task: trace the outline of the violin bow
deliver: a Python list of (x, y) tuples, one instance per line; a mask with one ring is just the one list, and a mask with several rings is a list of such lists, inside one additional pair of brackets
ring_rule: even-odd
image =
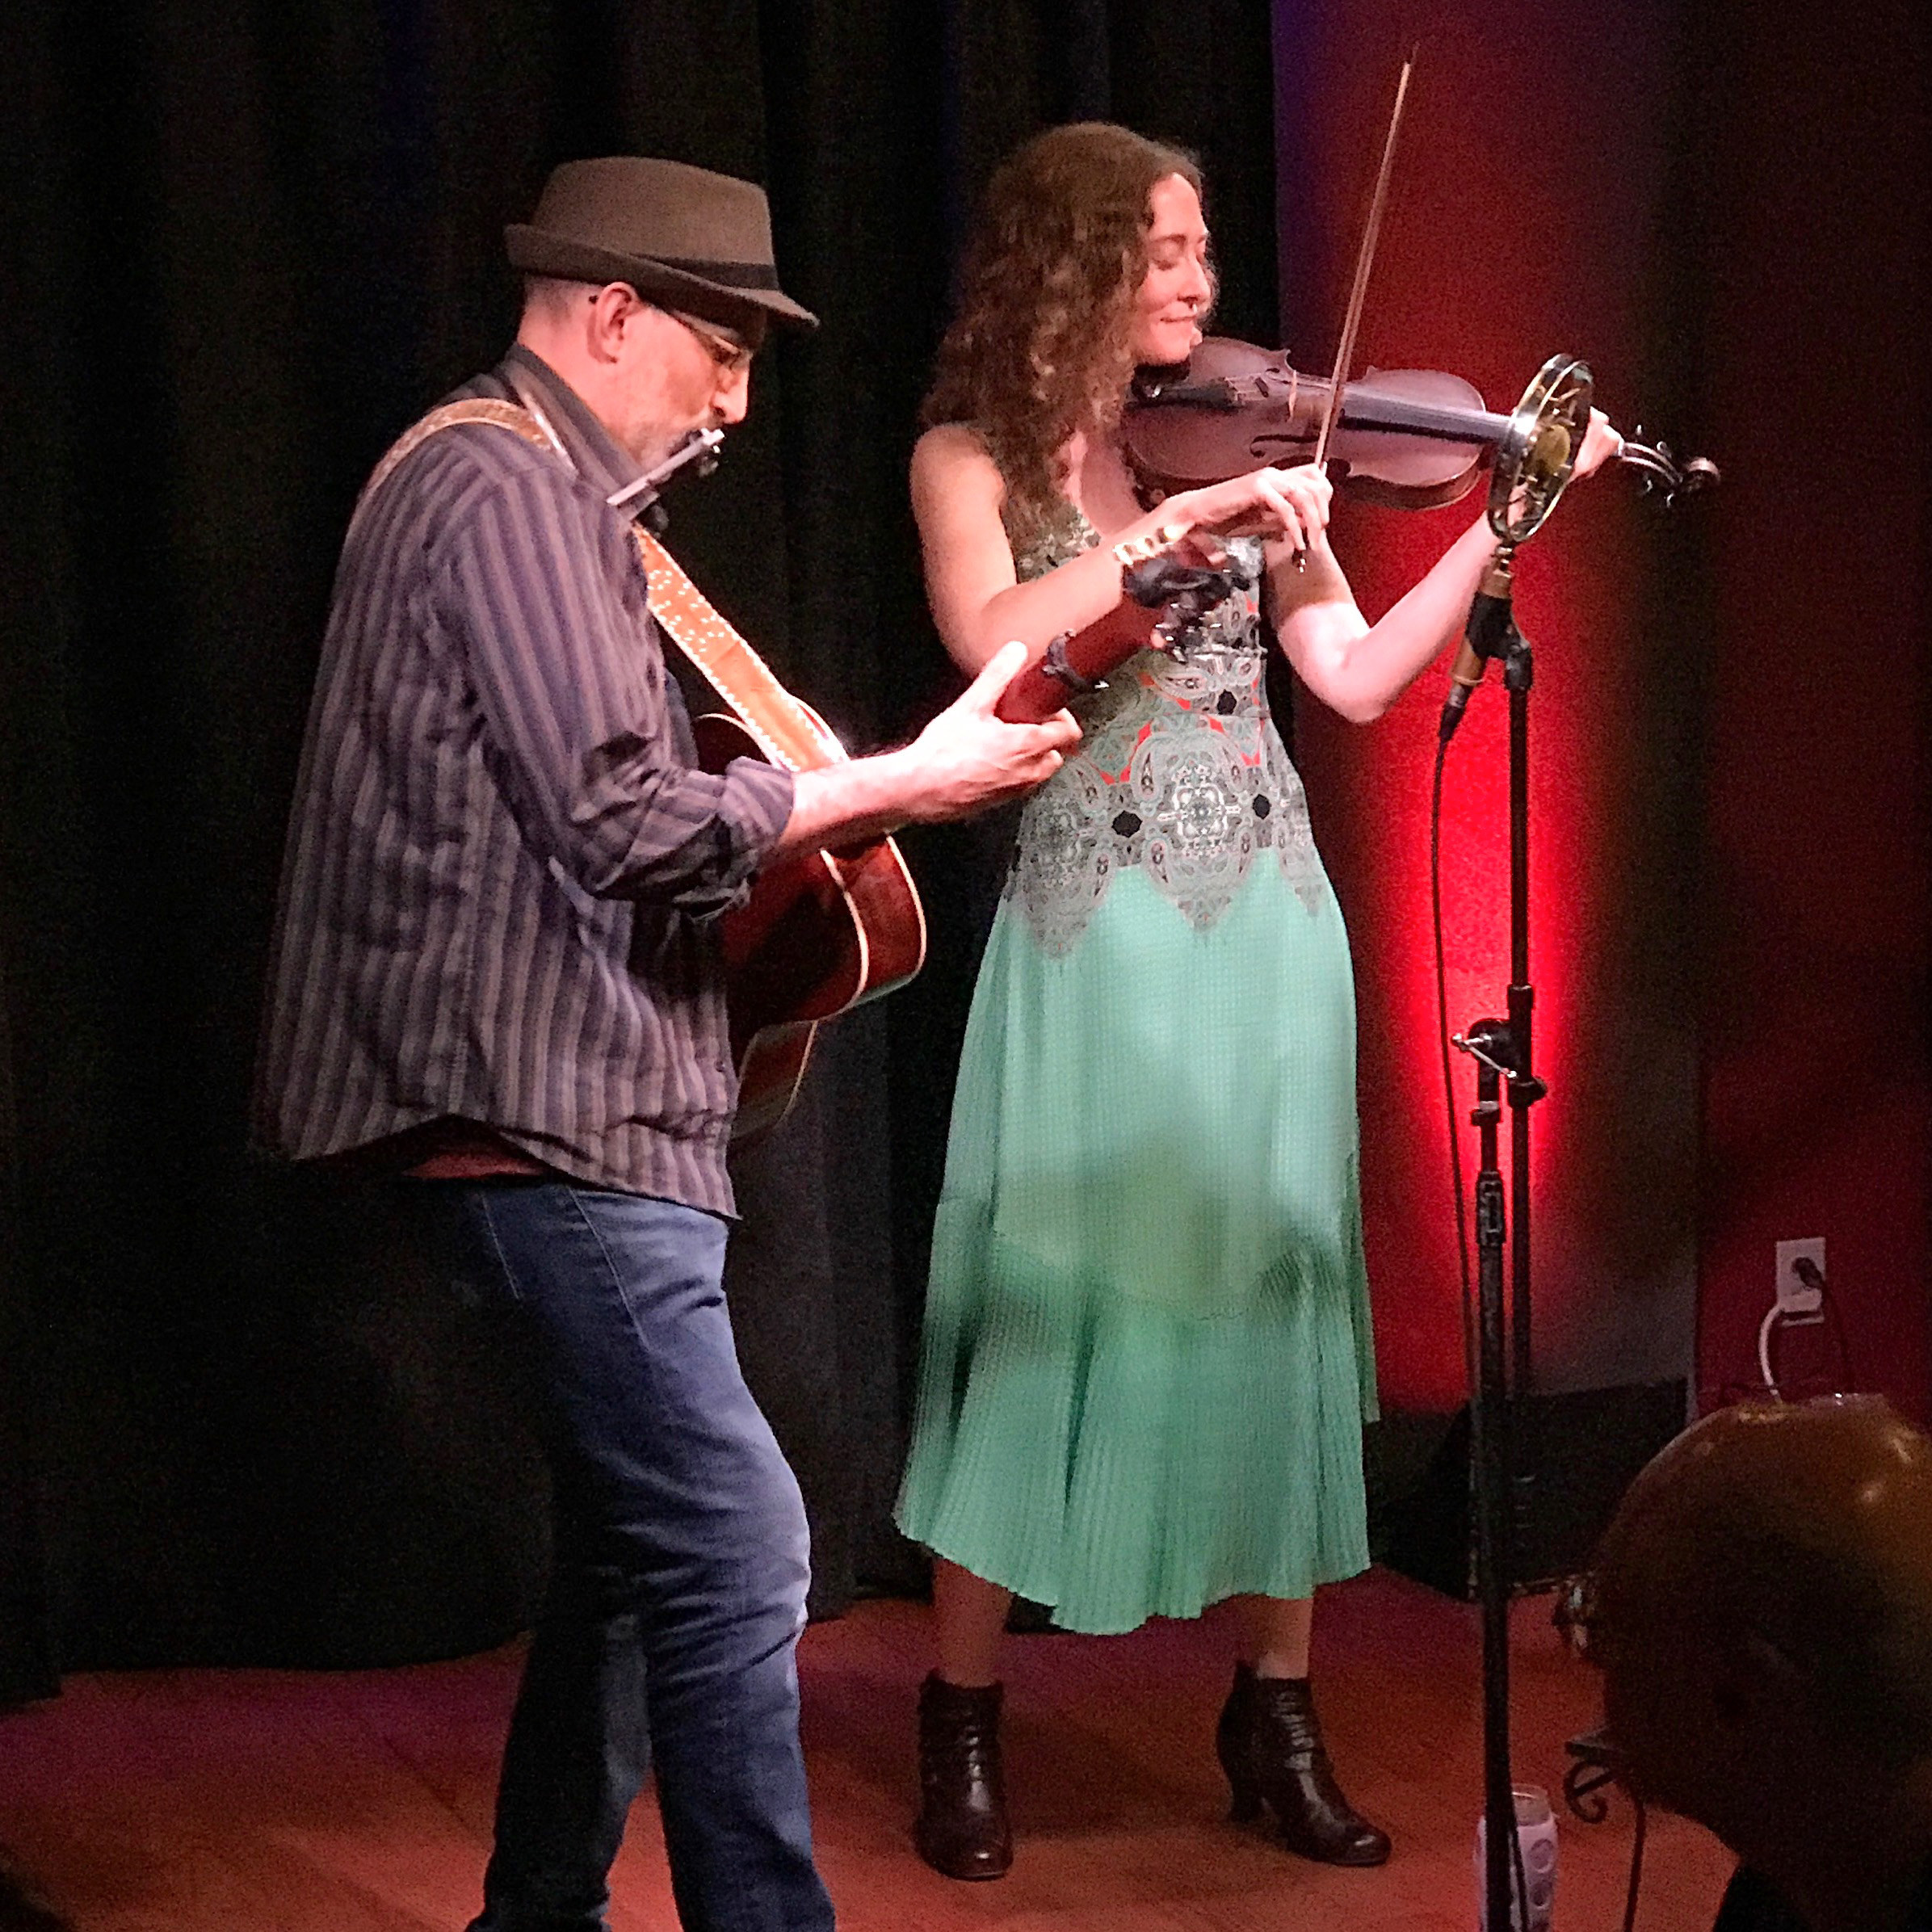
[(1408, 86), (1416, 57), (1413, 52), (1403, 64), (1367, 225), (1356, 258), (1353, 285), (1338, 343), (1329, 400), (1311, 462), (1318, 466), (1324, 463), (1332, 435), (1341, 418), (1346, 378), (1354, 355), (1388, 194)]

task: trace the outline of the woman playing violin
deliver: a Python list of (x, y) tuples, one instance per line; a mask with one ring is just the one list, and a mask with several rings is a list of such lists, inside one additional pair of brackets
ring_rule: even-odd
[[(1120, 545), (1152, 537), (1226, 565), (1233, 587), (1170, 654), (1144, 650), (1073, 705), (1086, 737), (1024, 808), (1010, 874), (979, 974), (960, 1074), (934, 1247), (914, 1443), (898, 1507), (900, 1527), (934, 1552), (938, 1664), (921, 1691), (922, 1854), (954, 1877), (997, 1877), (1011, 1858), (998, 1752), (998, 1648), (1014, 1594), (1049, 1606), (1061, 1627), (1106, 1633), (1233, 1601), (1237, 1660), (1216, 1743), (1240, 1817), (1269, 1808), (1292, 1849), (1325, 1862), (1380, 1864), (1389, 1841), (1342, 1796), (1323, 1746), (1307, 1681), (1314, 1591), (1367, 1565), (1360, 1426), (1374, 1411), (1373, 1363), (1359, 1209), (1352, 979), (1344, 925), (1312, 842), (1303, 788), (1268, 717), (1261, 679), (1270, 637), (1313, 696), (1354, 722), (1376, 719), (1460, 632), (1493, 540), (1479, 519), (1378, 623), (1365, 621), (1327, 540), (1330, 484), (1320, 468), (1266, 469), (1149, 503), (1124, 455), (1119, 416), (1135, 367), (1182, 363), (1199, 340), (1215, 292), (1198, 171), (1189, 157), (1112, 125), (1056, 128), (1010, 157), (990, 183), (911, 471), (929, 596), (943, 643), (968, 674), (1015, 638), (1035, 652), (1103, 615), (1122, 596)], [(1595, 468), (1616, 441), (1598, 421), (1577, 465)]]

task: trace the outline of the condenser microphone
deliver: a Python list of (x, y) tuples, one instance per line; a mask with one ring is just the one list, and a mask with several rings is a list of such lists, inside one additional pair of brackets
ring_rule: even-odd
[(1450, 671), (1451, 688), (1444, 703), (1438, 729), (1438, 741), (1446, 746), (1457, 729), (1474, 688), (1482, 681), (1489, 659), (1505, 652), (1514, 629), (1510, 569), (1506, 552), (1498, 550), (1485, 568)]

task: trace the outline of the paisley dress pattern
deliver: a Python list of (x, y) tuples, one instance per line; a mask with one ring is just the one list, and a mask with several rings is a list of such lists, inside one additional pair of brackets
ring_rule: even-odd
[[(1121, 666), (1103, 687), (1073, 702), (1084, 738), (1057, 773), (1029, 800), (1021, 818), (1017, 862), (1007, 885), (1043, 948), (1052, 957), (1070, 953), (1120, 868), (1140, 867), (1194, 926), (1209, 926), (1227, 909), (1258, 855), (1270, 855), (1311, 909), (1325, 888), (1302, 785), (1268, 719), (1263, 682), (1266, 654), (1258, 597), (1262, 544), (1250, 538), (1230, 546), (1247, 582), (1193, 627), (1178, 653), (1144, 649)], [(1087, 520), (1069, 503), (1066, 519), (1018, 560), (1022, 578), (1043, 573), (1098, 541)]]

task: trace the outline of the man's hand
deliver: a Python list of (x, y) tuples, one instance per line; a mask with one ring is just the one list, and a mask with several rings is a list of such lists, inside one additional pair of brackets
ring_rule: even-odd
[(1028, 659), (1027, 645), (1013, 641), (996, 653), (959, 699), (934, 719), (911, 745), (895, 751), (800, 772), (796, 776), (792, 813), (771, 855), (778, 858), (801, 848), (840, 846), (872, 838), (909, 821), (931, 822), (966, 817), (1040, 784), (1058, 769), (1065, 750), (1079, 740), (1079, 726), (1065, 710), (1040, 724), (1010, 724), (995, 716), (993, 710), (1007, 684)]
[(1028, 649), (1023, 642), (1009, 642), (987, 663), (961, 698), (933, 719), (911, 746), (896, 755), (907, 761), (914, 775), (907, 816), (922, 822), (962, 818), (1040, 784), (1059, 768), (1065, 754), (1081, 737), (1079, 726), (1065, 709), (1040, 724), (1011, 724), (997, 718), (994, 708), (1010, 681), (1027, 662)]

